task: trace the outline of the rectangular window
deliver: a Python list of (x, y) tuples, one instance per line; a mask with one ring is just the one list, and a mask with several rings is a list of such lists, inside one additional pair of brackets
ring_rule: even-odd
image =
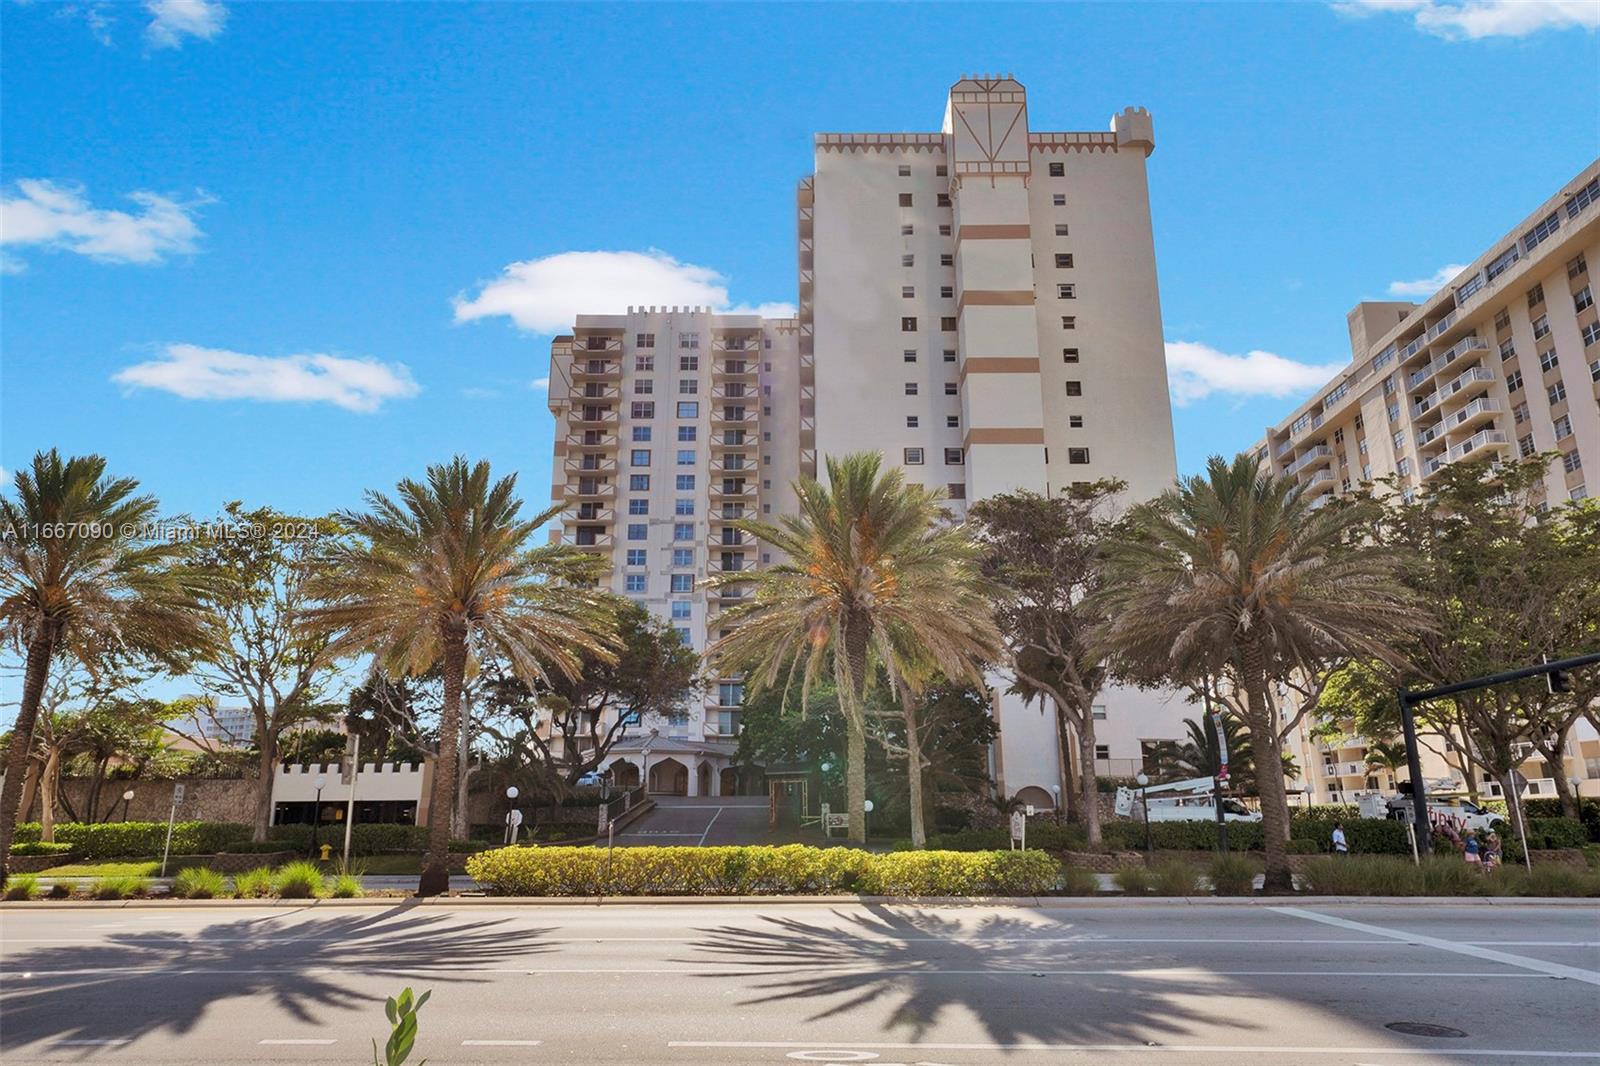
[(901, 318), (901, 328), (903, 332), (917, 332), (917, 317), (907, 316)]
[(1600, 323), (1591, 323), (1584, 325), (1581, 329), (1582, 342), (1584, 346), (1588, 347), (1600, 341)]
[(631, 404), (630, 415), (633, 419), (653, 419), (655, 415), (655, 405), (653, 401), (636, 401)]
[(1527, 297), (1527, 303), (1530, 310), (1544, 302), (1544, 295), (1542, 283), (1538, 283), (1528, 290)]
[(1052, 177), (1064, 177), (1064, 163), (1060, 162), (1052, 162), (1048, 164), (1048, 174)]
[(678, 384), (678, 391), (680, 395), (696, 395), (698, 392), (698, 383), (697, 379), (690, 378), (688, 379), (681, 379)]
[(1533, 336), (1535, 340), (1541, 339), (1549, 334), (1550, 330), (1547, 315), (1541, 315), (1533, 321), (1532, 326), (1533, 332)]
[(940, 297), (944, 299), (949, 299), (954, 298), (954, 293), (953, 286), (940, 286)]
[(1068, 283), (1062, 283), (1057, 285), (1058, 298), (1063, 299), (1075, 299), (1075, 285)]
[(936, 195), (936, 206), (946, 208), (953, 206), (949, 194), (941, 192)]
[(916, 350), (909, 349), (903, 351), (903, 361), (906, 363), (917, 363), (917, 354)]
[(631, 541), (643, 541), (647, 539), (648, 524), (644, 523), (627, 524), (627, 539)]
[(680, 442), (694, 442), (697, 438), (697, 427), (690, 425), (677, 426), (677, 440)]
[(914, 228), (912, 224), (903, 224), (901, 227), (901, 232), (902, 236), (909, 236), (914, 235)]
[(676, 568), (685, 568), (693, 566), (694, 549), (690, 548), (674, 548), (672, 551), (672, 565)]
[(1083, 395), (1082, 383), (1078, 380), (1070, 380), (1065, 382), (1065, 392), (1067, 396), (1075, 397), (1079, 397)]
[(964, 460), (962, 448), (944, 448), (944, 461), (946, 465), (963, 465)]
[(651, 437), (652, 427), (648, 426), (633, 426), (631, 433), (631, 438), (633, 442), (651, 442)]
[(1535, 448), (1534, 439), (1532, 434), (1528, 434), (1518, 439), (1519, 454), (1524, 458), (1532, 456), (1535, 452)]
[(1503, 330), (1509, 328), (1510, 322), (1508, 309), (1502, 307), (1496, 314), (1493, 322), (1495, 330)]
[(1056, 267), (1062, 269), (1072, 268), (1074, 263), (1072, 254), (1064, 253), (1057, 253), (1054, 257)]
[(953, 254), (949, 253), (942, 253), (940, 256), (940, 265), (943, 267), (953, 267)]
[(1075, 316), (1061, 316), (1061, 327), (1065, 330), (1075, 330), (1076, 322)]
[(694, 527), (692, 523), (674, 523), (674, 540), (679, 541), (694, 540)]
[(957, 329), (957, 318), (953, 316), (945, 316), (940, 319), (942, 331), (953, 332)]
[(632, 593), (642, 593), (646, 591), (646, 586), (647, 576), (643, 574), (627, 574), (625, 577), (625, 592)]
[(695, 465), (697, 452), (693, 449), (681, 449), (676, 452), (676, 464), (682, 466), (691, 466)]
[(1573, 434), (1570, 415), (1563, 415), (1553, 422), (1555, 440), (1560, 441)]
[(1489, 262), (1485, 269), (1485, 277), (1491, 281), (1502, 274), (1518, 261), (1520, 256), (1517, 246), (1513, 246)]
[(1095, 759), (1100, 760), (1110, 760), (1110, 746), (1106, 744), (1097, 744), (1095, 747)]
[(1499, 349), (1500, 358), (1504, 361), (1514, 357), (1516, 354), (1513, 340), (1509, 338), (1500, 344)]
[(1077, 363), (1080, 361), (1079, 348), (1062, 348), (1063, 363)]
[(699, 349), (699, 334), (684, 334), (680, 336), (680, 349)]
[(1542, 371), (1547, 372), (1557, 369), (1558, 364), (1558, 359), (1556, 351), (1552, 348), (1540, 354), (1539, 360)]
[(1064, 193), (1056, 193), (1052, 195), (1052, 206), (1066, 206), (1066, 198)]
[(653, 379), (635, 379), (633, 390), (636, 395), (649, 395), (653, 393)]
[(1566, 392), (1564, 383), (1559, 380), (1548, 387), (1547, 391), (1548, 401), (1552, 406), (1566, 399)]
[(914, 382), (906, 382), (904, 385), (904, 394), (908, 396), (914, 396), (918, 395), (918, 383)]
[(643, 348), (653, 348), (655, 345), (655, 335), (652, 333), (637, 333), (635, 341), (636, 347)]
[(628, 514), (632, 516), (643, 516), (649, 514), (648, 499), (639, 498), (628, 500)]
[(909, 268), (914, 266), (915, 260), (914, 254), (908, 253), (901, 256), (902, 267)]
[(670, 592), (675, 593), (691, 593), (693, 589), (693, 575), (686, 573), (675, 573), (670, 575)]
[(1084, 428), (1084, 416), (1080, 415), (1069, 415), (1069, 428)]
[(960, 419), (958, 415), (946, 415), (946, 424), (947, 428), (959, 428), (960, 423)]
[(1587, 285), (1574, 294), (1574, 300), (1575, 312), (1581, 312), (1594, 304), (1591, 287)]
[(944, 177), (948, 176), (948, 166), (944, 164), (937, 164), (935, 171), (937, 177)]
[(649, 491), (650, 476), (647, 474), (634, 474), (630, 476), (629, 491), (642, 492)]
[(1068, 224), (1064, 223), (1056, 223), (1054, 227), (1054, 232), (1056, 236), (1069, 236), (1069, 231)]
[(955, 363), (957, 360), (957, 355), (955, 350), (945, 349), (942, 354), (944, 363)]
[(630, 465), (635, 466), (649, 466), (651, 459), (651, 451), (647, 449), (635, 449), (630, 452)]
[(898, 194), (898, 207), (913, 207), (913, 194), (903, 192)]
[(1584, 255), (1581, 253), (1567, 263), (1567, 274), (1569, 279), (1575, 279), (1580, 275), (1585, 273), (1587, 269), (1586, 260)]
[(949, 224), (940, 224), (938, 228), (939, 235), (948, 237), (952, 235), (952, 226)]
[(1577, 471), (1582, 467), (1581, 458), (1578, 452), (1576, 450), (1563, 453), (1563, 464), (1565, 471), (1569, 473)]
[(1525, 402), (1514, 405), (1513, 412), (1514, 424), (1521, 424), (1528, 421), (1530, 416), (1528, 404)]
[(915, 298), (915, 290), (914, 286), (902, 286), (902, 298)]
[(912, 415), (910, 416), (906, 416), (906, 424), (907, 428), (919, 428), (919, 416)]
[(675, 489), (678, 491), (693, 491), (695, 488), (695, 481), (696, 479), (694, 474), (677, 474), (675, 480)]
[(953, 396), (958, 395), (958, 383), (954, 382), (948, 382), (944, 384), (944, 394), (948, 396)]
[(654, 368), (654, 361), (653, 356), (649, 355), (636, 356), (634, 364), (636, 372), (652, 372)]
[(1088, 448), (1075, 448), (1068, 448), (1068, 458), (1069, 464), (1081, 465), (1090, 463), (1090, 452)]
[(911, 177), (911, 169), (909, 165), (899, 165), (897, 169), (898, 176), (903, 177)]
[(698, 402), (694, 401), (679, 401), (676, 406), (676, 413), (678, 418), (698, 418)]
[(908, 466), (917, 465), (922, 465), (924, 461), (924, 454), (923, 449), (919, 447), (913, 448), (905, 448), (903, 451), (903, 464)]
[(642, 566), (646, 565), (647, 554), (645, 549), (627, 549), (626, 554), (626, 565), (631, 566)]
[(1514, 371), (1506, 376), (1506, 387), (1509, 392), (1515, 392), (1519, 390), (1523, 387), (1523, 378), (1520, 371)]
[(1539, 244), (1553, 235), (1559, 228), (1559, 221), (1557, 213), (1553, 211), (1547, 216), (1524, 234), (1522, 241), (1525, 252), (1530, 252)]
[(695, 515), (695, 501), (691, 498), (684, 498), (674, 500), (674, 512), (676, 516), (683, 517)]
[(677, 600), (671, 602), (670, 609), (671, 619), (677, 621), (685, 621), (690, 619), (692, 615), (692, 603), (689, 601)]

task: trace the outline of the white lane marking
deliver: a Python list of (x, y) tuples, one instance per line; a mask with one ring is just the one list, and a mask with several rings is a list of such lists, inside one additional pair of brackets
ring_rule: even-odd
[(468, 1039), (462, 1041), (462, 1046), (492, 1046), (525, 1047), (538, 1046), (543, 1042), (539, 1040), (489, 1039)]
[[(1091, 1044), (1041, 1043), (947, 1043), (925, 1042), (907, 1043), (842, 1041), (832, 1046), (842, 1049), (916, 1050), (931, 1051), (1037, 1051), (1085, 1053), (1226, 1054), (1294, 1055), (1425, 1056), (1439, 1055), (1496, 1058), (1516, 1057), (1600, 1060), (1600, 1053), (1594, 1052), (1511, 1049), (1450, 1049), (1397, 1047), (1393, 1048), (1304, 1046)], [(778, 1041), (669, 1041), (668, 1047), (777, 1050), (818, 1048), (818, 1042)]]
[(1028, 977), (1051, 976), (1111, 976), (1135, 978), (1254, 977), (1358, 978), (1547, 979), (1547, 974), (1467, 971), (1342, 971), (1224, 970), (1190, 967), (1040, 969), (1036, 967), (965, 969), (941, 969), (929, 967), (906, 967), (890, 969), (867, 965), (783, 966), (781, 970), (760, 963), (711, 962), (668, 968), (551, 968), (395, 965), (389, 966), (317, 966), (294, 968), (110, 968), (32, 971), (33, 978), (100, 976), (161, 977), (176, 976), (354, 973), (367, 974), (506, 974), (543, 975), (748, 976), (806, 973), (924, 977), (967, 976)]
[(1304, 908), (1283, 906), (1269, 908), (1275, 912), (1325, 924), (1350, 931), (1389, 937), (1395, 940), (1422, 945), (1457, 954), (1499, 963), (1562, 978), (1572, 979), (1600, 986), (1600, 972), (1499, 951), (1492, 949), (1420, 934), (1406, 932), (1318, 913)]
[(318, 1039), (300, 1038), (298, 1039), (263, 1039), (257, 1042), (261, 1045), (292, 1046), (324, 1046), (336, 1043), (336, 1039)]
[(715, 813), (707, 824), (704, 831), (700, 837), (699, 846), (704, 846), (706, 838), (711, 830), (712, 827), (725, 808), (717, 807)]

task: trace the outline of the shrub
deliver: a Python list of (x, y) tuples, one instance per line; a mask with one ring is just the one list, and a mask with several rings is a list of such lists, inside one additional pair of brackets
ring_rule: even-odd
[(227, 887), (225, 877), (221, 874), (204, 867), (188, 867), (181, 870), (175, 875), (172, 888), (172, 895), (179, 898), (190, 899), (207, 899), (225, 896)]
[(358, 876), (350, 873), (341, 873), (334, 878), (328, 890), (328, 894), (333, 898), (360, 898), (365, 894)]
[(262, 898), (271, 896), (273, 891), (273, 872), (267, 867), (260, 867), (235, 875), (233, 897), (240, 899)]
[(70, 843), (58, 842), (49, 843), (34, 841), (29, 843), (13, 844), (10, 849), (10, 854), (14, 856), (66, 855), (72, 852), (74, 846)]
[(1491, 882), (1504, 881), (1511, 886), (1511, 894), (1534, 897), (1600, 897), (1600, 875), (1590, 870), (1582, 870), (1554, 863), (1536, 865), (1531, 872), (1518, 867), (1510, 867), (1497, 872), (1486, 879)]
[(101, 900), (122, 900), (149, 895), (150, 882), (148, 878), (137, 876), (111, 876), (96, 879), (91, 886), (90, 892), (93, 898)]
[(36, 899), (40, 891), (37, 877), (30, 874), (13, 874), (8, 878), (3, 891), (3, 899), (8, 901), (31, 900)]
[(47, 897), (54, 900), (67, 899), (73, 895), (73, 886), (66, 882), (55, 882), (51, 886)]
[(273, 877), (272, 884), (273, 891), (281, 898), (292, 899), (322, 898), (326, 890), (322, 871), (314, 862), (299, 861), (287, 864), (277, 870)]
[(1101, 889), (1098, 876), (1094, 871), (1078, 866), (1067, 865), (1062, 868), (1062, 890), (1065, 895), (1076, 896), (1090, 896), (1097, 895)]
[(778, 847), (648, 847), (617, 849), (609, 854), (601, 847), (502, 847), (468, 857), (467, 872), (496, 895), (575, 896), (614, 894), (637, 895), (718, 895), (821, 894), (856, 891), (872, 894), (919, 895), (1037, 894), (1054, 890), (1059, 876), (1058, 864), (1044, 852), (901, 852), (878, 856), (854, 849), (790, 845)]
[[(351, 854), (356, 855), (370, 855), (388, 852), (421, 852), (426, 849), (427, 827), (407, 824), (358, 823), (351, 828)], [(268, 834), (269, 840), (279, 845), (280, 849), (309, 853), (315, 836), (323, 843), (332, 844), (336, 853), (342, 849), (344, 829), (342, 823), (321, 825), (320, 830), (310, 825), (289, 825), (272, 827)]]
[[(74, 852), (84, 859), (98, 859), (160, 855), (165, 842), (167, 822), (74, 823), (57, 823), (55, 830), (56, 842), (71, 845)], [(171, 847), (174, 854), (214, 854), (233, 842), (250, 840), (250, 826), (238, 823), (189, 821), (174, 823)], [(40, 830), (37, 823), (18, 824), (15, 840), (21, 843), (38, 842)]]
[(224, 850), (228, 853), (235, 854), (271, 854), (295, 850), (282, 841), (272, 840), (259, 842), (247, 840), (230, 842)]
[(1223, 855), (1218, 855), (1210, 864), (1207, 872), (1214, 894), (1227, 896), (1248, 895), (1252, 892), (1255, 874), (1254, 864), (1240, 855), (1230, 853)]
[(1157, 863), (1151, 870), (1152, 889), (1156, 895), (1171, 896), (1190, 896), (1198, 894), (1198, 871), (1191, 865), (1181, 861), (1170, 860)]
[(1528, 818), (1526, 827), (1529, 846), (1536, 850), (1547, 849), (1580, 848), (1589, 842), (1588, 832), (1583, 822), (1576, 819), (1560, 817)]
[(1120, 890), (1128, 895), (1143, 895), (1148, 894), (1152, 886), (1151, 872), (1143, 866), (1127, 866), (1114, 872), (1113, 881)]

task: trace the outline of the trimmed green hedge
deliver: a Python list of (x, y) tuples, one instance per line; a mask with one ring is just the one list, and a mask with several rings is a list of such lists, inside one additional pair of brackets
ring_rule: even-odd
[(17, 856), (62, 855), (69, 853), (73, 850), (73, 844), (57, 842), (55, 843), (31, 842), (29, 843), (13, 844), (10, 849), (11, 854)]
[[(71, 845), (74, 852), (84, 859), (132, 857), (158, 855), (162, 852), (167, 830), (166, 822), (118, 822), (114, 823), (58, 823), (55, 828), (55, 842)], [(174, 823), (171, 847), (174, 854), (210, 854), (227, 849), (228, 844), (250, 840), (251, 830), (247, 824), (187, 821)], [(35, 843), (39, 841), (40, 829), (38, 823), (23, 823), (16, 826), (15, 843)]]
[[(965, 852), (995, 850), (1009, 850), (1011, 846), (1009, 827), (973, 828), (928, 837), (927, 849)], [(1086, 846), (1085, 831), (1078, 825), (1060, 825), (1045, 820), (1029, 820), (1026, 841), (1029, 849), (1037, 848), (1056, 851), (1083, 850)], [(896, 850), (907, 850), (911, 848), (909, 840), (896, 843)]]
[[(1407, 855), (1410, 849), (1405, 823), (1388, 819), (1362, 819), (1314, 811), (1310, 813), (1295, 812), (1291, 815), (1289, 852), (1302, 854), (1332, 851), (1331, 834), (1335, 821), (1342, 822), (1352, 853)], [(1215, 822), (1154, 822), (1150, 827), (1150, 835), (1157, 850), (1216, 850), (1218, 845)], [(1145, 826), (1137, 822), (1113, 822), (1102, 827), (1106, 845), (1129, 850), (1144, 850), (1146, 841)], [(1264, 846), (1263, 825), (1255, 822), (1229, 822), (1227, 828), (1229, 847), (1238, 850), (1262, 850)]]
[(1381, 896), (1484, 896), (1589, 897), (1600, 896), (1600, 873), (1552, 864), (1536, 866), (1531, 873), (1513, 864), (1488, 873), (1452, 855), (1440, 855), (1416, 865), (1408, 860), (1377, 856), (1354, 856), (1318, 859), (1308, 863), (1302, 875), (1303, 891), (1320, 895)]
[[(407, 824), (357, 823), (351, 831), (351, 850), (353, 855), (370, 855), (388, 852), (420, 852), (426, 849), (427, 827)], [(268, 832), (268, 840), (282, 844), (289, 850), (310, 851), (315, 827), (308, 825), (284, 825), (272, 827)], [(336, 852), (343, 848), (344, 824), (340, 823), (324, 823), (316, 833), (321, 843), (332, 844)]]
[(1031, 895), (1055, 890), (1061, 867), (1044, 852), (899, 852), (881, 856), (853, 849), (791, 845), (730, 847), (632, 847), (609, 850), (597, 847), (500, 848), (474, 855), (467, 860), (467, 872), (494, 895), (563, 896), (628, 895), (748, 895), (860, 893), (896, 895)]

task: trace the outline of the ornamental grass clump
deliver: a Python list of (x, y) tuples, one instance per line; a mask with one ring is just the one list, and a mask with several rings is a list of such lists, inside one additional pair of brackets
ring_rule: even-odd
[(1068, 865), (1062, 868), (1061, 890), (1067, 896), (1092, 896), (1098, 894), (1101, 887), (1096, 873), (1083, 867)]
[(362, 898), (365, 893), (358, 875), (348, 873), (341, 873), (334, 878), (328, 890), (328, 895), (333, 898)]
[(1252, 890), (1256, 872), (1254, 866), (1245, 857), (1235, 854), (1219, 855), (1211, 861), (1207, 873), (1213, 892), (1220, 896), (1230, 896), (1249, 895)]
[(1146, 867), (1141, 865), (1119, 868), (1113, 875), (1113, 880), (1118, 889), (1127, 895), (1146, 895), (1151, 891), (1153, 880), (1151, 873)]
[(148, 878), (140, 876), (113, 876), (96, 879), (90, 889), (90, 895), (96, 900), (123, 900), (143, 897), (149, 895), (150, 883)]
[(37, 877), (30, 874), (13, 874), (6, 882), (3, 893), (3, 899), (9, 901), (23, 901), (36, 899), (40, 891)]
[(273, 875), (272, 888), (276, 895), (284, 899), (308, 899), (321, 898), (327, 893), (323, 872), (315, 863), (303, 860), (284, 865)]
[(259, 867), (234, 876), (233, 893), (234, 897), (240, 899), (269, 898), (273, 892), (273, 873), (268, 867)]
[(179, 871), (174, 878), (171, 893), (174, 897), (186, 899), (209, 899), (225, 896), (227, 887), (226, 879), (222, 874), (204, 867), (188, 867)]
[(1199, 872), (1190, 864), (1177, 860), (1168, 860), (1157, 863), (1150, 869), (1151, 889), (1156, 895), (1169, 896), (1193, 896), (1199, 893)]

